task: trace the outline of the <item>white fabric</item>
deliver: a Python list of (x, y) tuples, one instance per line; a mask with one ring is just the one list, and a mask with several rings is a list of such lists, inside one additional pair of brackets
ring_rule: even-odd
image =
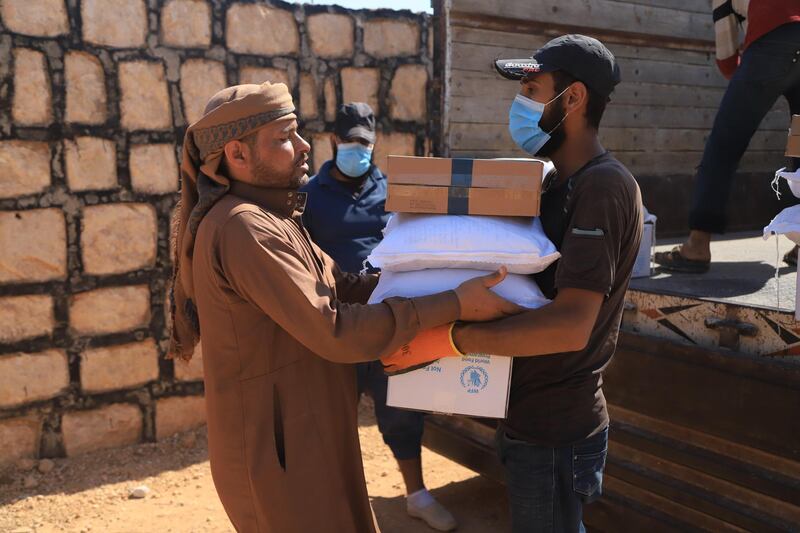
[(778, 198), (780, 198), (780, 194), (778, 190), (778, 182), (781, 177), (786, 180), (791, 191), (795, 197), (800, 198), (800, 169), (796, 170), (793, 172), (786, 170), (786, 168), (781, 168), (776, 172), (775, 177), (772, 183), (772, 187)]
[[(396, 296), (407, 297), (416, 297), (429, 295), (457, 288), (462, 283), (475, 277), (489, 274), (492, 272), (462, 269), (428, 269), (414, 272), (382, 272), (378, 284), (369, 299), (369, 303), (378, 303), (390, 297)], [(543, 294), (533, 279), (527, 275), (508, 274), (505, 280), (491, 289), (498, 295), (521, 306), (529, 308), (539, 308), (550, 302)]]
[(785, 209), (778, 214), (764, 229), (763, 236), (765, 240), (772, 234), (780, 235), (781, 234), (785, 235), (796, 244), (800, 244), (800, 205), (796, 205)]
[(643, 233), (639, 251), (636, 259), (631, 278), (649, 277), (651, 274), (651, 263), (655, 241), (655, 230), (657, 217), (644, 208), (643, 213), (644, 217), (643, 224)]
[(499, 217), (456, 215), (424, 215), (401, 213), (392, 216), (384, 231), (384, 239), (373, 251), (368, 258), (370, 264), (385, 271), (401, 272), (435, 268), (460, 268), (480, 270), (495, 270), (504, 264), (510, 272), (518, 274), (531, 274), (543, 271), (560, 256), (552, 242), (545, 236), (540, 220), (535, 218)]

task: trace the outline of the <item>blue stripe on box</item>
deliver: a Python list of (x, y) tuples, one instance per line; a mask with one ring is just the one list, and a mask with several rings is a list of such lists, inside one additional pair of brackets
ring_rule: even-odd
[(454, 215), (467, 215), (469, 212), (469, 188), (465, 187), (448, 187), (448, 206), (447, 213)]
[(451, 183), (448, 192), (448, 214), (459, 215), (466, 215), (469, 211), (469, 188), (472, 184), (472, 180), (473, 160), (464, 158), (453, 158), (451, 165)]
[(451, 181), (450, 185), (453, 187), (472, 187), (473, 159), (459, 158), (453, 158), (451, 164)]

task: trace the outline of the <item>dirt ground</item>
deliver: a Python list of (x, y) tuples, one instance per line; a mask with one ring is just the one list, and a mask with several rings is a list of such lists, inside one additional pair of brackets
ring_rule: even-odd
[[(76, 458), (53, 460), (54, 468), (44, 475), (34, 462), (32, 470), (24, 470), (18, 466), (0, 473), (0, 533), (96, 532), (111, 533), (156, 532), (234, 532), (214, 491), (209, 468), (205, 430), (201, 429), (157, 443), (142, 444), (122, 449), (99, 452)], [(426, 484), (436, 498), (452, 511), (461, 524), (457, 531), (465, 533), (499, 532), (508, 530), (507, 500), (503, 487), (427, 449), (422, 449)], [(383, 443), (375, 422), (370, 401), (366, 398), (362, 403), (359, 414), (361, 444), (370, 498), (383, 533), (406, 533), (432, 531), (423, 522), (406, 516), (402, 479), (389, 450)], [(130, 490), (143, 484), (151, 490), (144, 499), (129, 499)]]

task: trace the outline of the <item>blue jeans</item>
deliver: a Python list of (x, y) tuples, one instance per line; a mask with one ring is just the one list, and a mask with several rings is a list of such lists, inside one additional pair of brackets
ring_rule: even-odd
[(424, 413), (390, 407), (386, 405), (388, 378), (384, 373), (380, 361), (362, 363), (357, 364), (358, 389), (360, 393), (368, 390), (373, 398), (375, 407), (375, 414), (383, 440), (389, 447), (397, 460), (415, 459), (420, 457), (424, 423)]
[(510, 502), (513, 533), (584, 533), (585, 529), (582, 520), (583, 505), (594, 501), (602, 494), (602, 480), (607, 452), (608, 428), (599, 433), (573, 445), (557, 448), (544, 447), (510, 438), (501, 427), (495, 436), (499, 457), (505, 469)]
[[(743, 54), (739, 65), (725, 92), (706, 143), (701, 162), (697, 170), (689, 222), (690, 229), (716, 233), (724, 232), (726, 224), (726, 208), (734, 174), (751, 139), (765, 116), (782, 94), (788, 99), (791, 114), (800, 114), (800, 23), (789, 23), (775, 29), (750, 44)], [(687, 93), (687, 108), (692, 98)], [(765, 176), (765, 188), (769, 177)]]

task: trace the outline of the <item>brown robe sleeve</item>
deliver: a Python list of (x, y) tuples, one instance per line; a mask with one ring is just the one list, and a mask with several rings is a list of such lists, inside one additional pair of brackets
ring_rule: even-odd
[(334, 276), (336, 280), (336, 292), (339, 300), (348, 303), (353, 303), (366, 304), (375, 288), (378, 282), (379, 276), (376, 274), (362, 274), (358, 275), (341, 271), (337, 264), (334, 268)]
[[(336, 299), (332, 289), (310, 264), (300, 248), (271, 215), (248, 211), (237, 214), (226, 223), (220, 234), (218, 243), (220, 267), (223, 275), (234, 292), (260, 309), (297, 340), (319, 356), (335, 362), (357, 362), (374, 360), (391, 353), (415, 337), (419, 330), (431, 328), (457, 320), (460, 313), (458, 299), (453, 291), (419, 298), (392, 298), (375, 305), (348, 304)], [(368, 282), (354, 282), (348, 278), (341, 278), (341, 284), (350, 288), (361, 283), (364, 290)]]
[(349, 273), (342, 271), (334, 259), (327, 254), (315, 243), (306, 229), (305, 233), (308, 234), (310, 244), (315, 253), (324, 257), (325, 261), (331, 263), (336, 285), (336, 291), (337, 299), (346, 303), (353, 303), (366, 304), (378, 283), (379, 274), (360, 274)]

